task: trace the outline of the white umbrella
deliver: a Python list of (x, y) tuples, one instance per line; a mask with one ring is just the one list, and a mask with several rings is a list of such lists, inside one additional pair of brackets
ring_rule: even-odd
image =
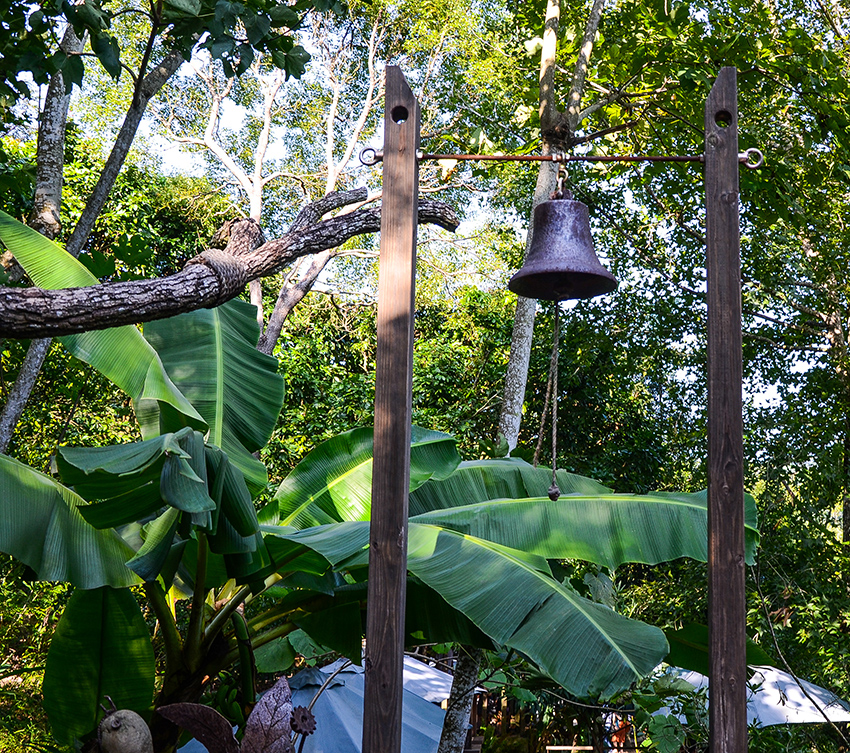
[[(763, 727), (782, 724), (841, 722), (850, 721), (850, 704), (842, 700), (831, 691), (804, 680), (797, 682), (791, 674), (770, 666), (754, 666), (748, 685), (747, 696), (747, 711), (748, 723)], [(708, 678), (700, 673), (670, 666), (668, 671), (692, 685), (697, 690), (708, 687)]]

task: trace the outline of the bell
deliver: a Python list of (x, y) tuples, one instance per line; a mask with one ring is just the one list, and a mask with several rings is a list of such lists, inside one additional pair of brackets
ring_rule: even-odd
[(554, 199), (540, 203), (534, 210), (532, 242), (524, 266), (509, 281), (508, 288), (513, 292), (524, 297), (554, 301), (589, 298), (614, 291), (618, 283), (611, 273), (601, 265), (594, 251), (590, 230), (588, 207), (584, 203), (570, 199)]

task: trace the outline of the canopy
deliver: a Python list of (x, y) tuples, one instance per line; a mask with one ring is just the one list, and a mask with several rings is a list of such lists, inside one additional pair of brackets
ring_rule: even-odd
[[(306, 739), (302, 753), (361, 753), (364, 693), (364, 677), (362, 668), (349, 665), (335, 677), (318, 698), (312, 710), (317, 724), (316, 731)], [(406, 753), (437, 753), (445, 711), (408, 689), (408, 661), (405, 666), (405, 689), (403, 693), (402, 735), (401, 748)], [(328, 675), (340, 666), (336, 663), (320, 670), (308, 669), (296, 674), (290, 682), (295, 706), (308, 706)], [(416, 666), (422, 662), (410, 660), (411, 681), (420, 692), (432, 695), (443, 695), (435, 687), (438, 676), (424, 678), (425, 672)]]
[[(363, 669), (350, 664), (337, 674), (318, 698), (312, 710), (317, 722), (316, 732), (306, 738), (303, 753), (357, 753), (361, 752), (364, 687)], [(452, 676), (413, 658), (405, 657), (402, 732), (402, 750), (406, 753), (436, 753), (440, 739), (445, 712), (433, 703), (448, 699), (451, 687)], [(309, 706), (315, 695), (330, 675), (341, 667), (345, 660), (340, 660), (321, 669), (311, 668), (303, 670), (292, 677), (290, 684), (294, 706)], [(195, 739), (180, 749), (181, 753), (205, 753), (206, 748)]]
[[(747, 709), (748, 723), (763, 727), (782, 724), (841, 722), (850, 721), (850, 704), (842, 700), (831, 691), (804, 680), (797, 682), (791, 674), (770, 666), (753, 666), (747, 690)], [(708, 677), (697, 672), (671, 667), (669, 671), (699, 689), (708, 687)]]

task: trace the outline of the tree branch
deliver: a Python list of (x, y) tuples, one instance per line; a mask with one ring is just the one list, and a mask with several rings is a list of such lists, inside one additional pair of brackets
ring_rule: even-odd
[[(247, 219), (232, 224), (228, 246), (223, 250), (211, 249), (190, 260), (181, 271), (168, 277), (137, 281), (110, 283), (83, 288), (55, 290), (0, 288), (0, 308), (4, 313), (0, 328), (0, 337), (27, 338), (62, 335), (160, 319), (201, 308), (213, 308), (239, 295), (248, 281), (274, 274), (297, 258), (335, 248), (354, 236), (380, 231), (380, 208), (370, 208), (323, 220), (313, 225), (291, 231), (280, 238), (262, 243), (262, 232), (256, 222)], [(449, 205), (422, 198), (419, 203), (419, 222), (435, 224), (454, 231), (459, 220)]]

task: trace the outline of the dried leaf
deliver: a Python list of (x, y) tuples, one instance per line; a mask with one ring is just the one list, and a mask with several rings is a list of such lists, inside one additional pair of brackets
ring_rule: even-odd
[(294, 748), (291, 742), (291, 720), (293, 708), (290, 689), (286, 678), (282, 677), (258, 702), (248, 719), (242, 743), (242, 753), (294, 753)]
[(157, 711), (165, 718), (190, 732), (194, 737), (208, 749), (209, 753), (239, 753), (239, 745), (234, 736), (231, 725), (222, 715), (212, 708), (200, 704), (188, 703), (176, 703), (160, 707)]

